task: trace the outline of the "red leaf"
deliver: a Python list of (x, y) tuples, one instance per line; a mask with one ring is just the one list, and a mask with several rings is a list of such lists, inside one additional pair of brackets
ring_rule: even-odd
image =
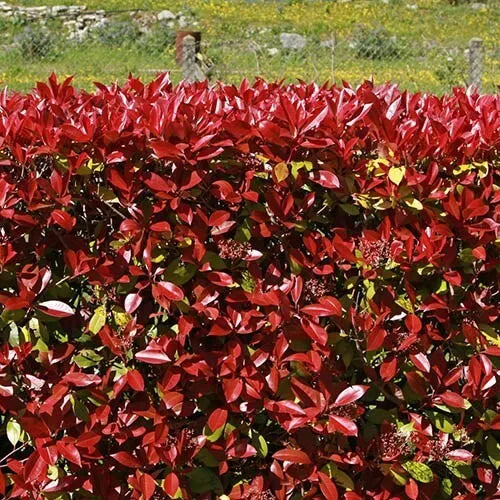
[(438, 395), (437, 398), (441, 400), (444, 404), (451, 407), (460, 408), (465, 408), (466, 404), (464, 398), (458, 394), (454, 392), (450, 391), (446, 391), (443, 393)]
[(208, 420), (208, 425), (210, 429), (214, 432), (221, 427), (225, 425), (228, 415), (228, 411), (224, 409), (218, 408), (212, 412)]
[(388, 359), (383, 362), (380, 366), (379, 372), (382, 379), (386, 382), (390, 381), (395, 375), (397, 371), (398, 367), (398, 361), (397, 357), (393, 357), (392, 359)]
[(134, 369), (127, 372), (127, 381), (130, 387), (135, 390), (141, 392), (144, 390), (144, 381), (142, 376), (139, 371), (138, 371)]
[(379, 349), (383, 344), (386, 337), (387, 333), (385, 329), (378, 327), (376, 327), (369, 332), (367, 339), (367, 351), (371, 351)]
[(305, 453), (303, 451), (291, 449), (283, 449), (273, 454), (273, 458), (277, 460), (290, 462), (300, 464), (312, 464), (310, 457)]
[(124, 306), (125, 310), (128, 314), (132, 314), (135, 312), (142, 302), (142, 297), (137, 293), (132, 293), (127, 295), (124, 302)]
[(320, 303), (313, 304), (302, 307), (301, 311), (313, 317), (318, 316), (341, 316), (342, 312), (342, 306), (340, 302), (336, 298), (332, 297), (325, 296), (320, 298)]
[(313, 181), (319, 184), (323, 187), (331, 189), (340, 187), (340, 183), (338, 177), (333, 173), (329, 171), (324, 170), (320, 170), (313, 173), (312, 178)]
[(368, 386), (354, 385), (354, 386), (347, 388), (340, 393), (333, 404), (334, 407), (343, 406), (351, 403), (361, 398), (366, 392), (369, 388)]
[(56, 443), (57, 449), (62, 456), (71, 462), (81, 467), (81, 459), (80, 454), (77, 448), (71, 443), (62, 441), (59, 441)]
[(68, 232), (72, 230), (76, 223), (76, 219), (66, 212), (58, 209), (54, 209), (51, 214), (51, 219), (58, 225), (64, 229)]
[(156, 489), (156, 485), (155, 481), (152, 476), (146, 473), (142, 473), (140, 479), (140, 485), (142, 496), (144, 500), (149, 500), (153, 496)]
[(427, 390), (425, 381), (423, 377), (414, 371), (412, 372), (408, 372), (405, 374), (408, 381), (409, 385), (414, 392), (421, 397), (424, 398), (427, 396)]
[(39, 303), (37, 307), (43, 312), (48, 315), (55, 317), (67, 317), (71, 316), (75, 314), (74, 310), (68, 305), (63, 302), (55, 300), (50, 300), (43, 302)]
[(235, 401), (240, 395), (242, 391), (243, 387), (243, 382), (238, 378), (234, 378), (230, 379), (223, 379), (223, 388), (227, 403), (231, 403)]
[(206, 276), (209, 281), (216, 285), (221, 286), (230, 286), (233, 282), (231, 275), (221, 272), (213, 271), (214, 272), (209, 272)]
[(417, 316), (413, 314), (409, 314), (405, 319), (405, 324), (408, 329), (410, 333), (417, 333), (422, 329), (422, 325), (421, 321)]
[(170, 282), (163, 281), (153, 285), (156, 289), (157, 293), (162, 296), (168, 299), (168, 300), (177, 301), (183, 300), (184, 296), (184, 293), (182, 289), (176, 285)]
[(74, 385), (78, 387), (85, 387), (93, 385), (100, 384), (103, 380), (97, 375), (90, 374), (79, 372), (73, 372), (65, 375), (62, 379), (63, 382)]
[(356, 424), (352, 421), (346, 418), (335, 415), (330, 415), (328, 419), (328, 426), (329, 430), (336, 431), (341, 433), (347, 436), (357, 436), (358, 431)]
[(336, 487), (332, 480), (324, 473), (318, 470), (319, 484), (320, 488), (326, 500), (338, 500), (338, 492)]
[(419, 495), (419, 488), (417, 483), (413, 478), (409, 478), (409, 479), (405, 486), (405, 492), (408, 497), (412, 500), (417, 500)]
[(444, 273), (444, 279), (449, 283), (454, 286), (461, 286), (462, 281), (462, 277), (460, 273), (456, 271), (451, 271)]
[(304, 330), (309, 337), (313, 340), (319, 344), (323, 346), (327, 344), (328, 339), (328, 335), (326, 331), (323, 327), (318, 324), (311, 321), (305, 318), (301, 318), (301, 324)]
[(179, 480), (177, 475), (173, 472), (170, 472), (166, 477), (164, 481), (163, 488), (166, 494), (170, 496), (171, 497), (173, 497), (177, 491), (179, 487)]
[(212, 213), (209, 219), (208, 224), (210, 227), (218, 226), (227, 221), (230, 219), (231, 215), (230, 213), (224, 210), (217, 210)]
[(111, 457), (121, 464), (127, 467), (136, 469), (140, 469), (142, 465), (130, 452), (121, 451), (111, 455)]

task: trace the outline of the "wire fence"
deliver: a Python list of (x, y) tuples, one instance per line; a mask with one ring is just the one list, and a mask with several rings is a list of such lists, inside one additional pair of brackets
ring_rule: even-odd
[(257, 77), (290, 81), (348, 81), (354, 84), (371, 77), (378, 83), (390, 80), (412, 91), (448, 92), (453, 86), (463, 86), (471, 83), (471, 63), (479, 73), (483, 92), (496, 92), (500, 83), (500, 48), (495, 35), (500, 24), (494, 17), (496, 3), (484, 6), (493, 16), (487, 32), (479, 25), (476, 33), (481, 39), (479, 50), (473, 50), (471, 62), (470, 37), (444, 18), (440, 29), (412, 32), (412, 25), (407, 25), (403, 33), (395, 33), (380, 23), (364, 24), (362, 18), (348, 30), (332, 25), (314, 33), (300, 33), (287, 23), (283, 31), (263, 25), (244, 30), (237, 36), (228, 36), (223, 33), (205, 33), (196, 19), (153, 11), (89, 11), (80, 7), (42, 7), (37, 9), (10, 10), (6, 16), (0, 1), (0, 81), (14, 90), (28, 90), (38, 80), (44, 80), (53, 71), (62, 76), (76, 75), (76, 85), (89, 89), (95, 81), (123, 80), (129, 74), (149, 79), (159, 71), (171, 71), (174, 82), (183, 78), (175, 43), (179, 30), (191, 29), (200, 32), (201, 43), (196, 62), (209, 79), (235, 83), (246, 77), (250, 79)]

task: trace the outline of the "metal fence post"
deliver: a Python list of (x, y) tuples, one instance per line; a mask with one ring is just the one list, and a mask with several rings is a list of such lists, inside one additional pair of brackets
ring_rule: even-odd
[(198, 63), (196, 41), (192, 35), (187, 35), (182, 40), (182, 53), (181, 64), (183, 79), (189, 82), (206, 80), (206, 76)]
[(469, 57), (469, 85), (474, 86), (477, 90), (481, 90), (482, 69), (483, 49), (482, 51), (483, 40), (480, 38), (472, 38), (469, 42), (469, 49), (468, 53)]

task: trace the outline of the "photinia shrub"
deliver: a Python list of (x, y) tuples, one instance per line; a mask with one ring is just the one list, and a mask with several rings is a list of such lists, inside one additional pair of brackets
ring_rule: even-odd
[(498, 280), (500, 97), (457, 90), (443, 97), (402, 92), (395, 86), (366, 83), (357, 88), (243, 82), (239, 87), (198, 83), (173, 86), (165, 74), (146, 85), (131, 77), (123, 87), (98, 85), (94, 93), (79, 91), (54, 76), (27, 95), (4, 92), (0, 95), (0, 493), (7, 498), (183, 499), (460, 499), (493, 498), (498, 488), (500, 418), (498, 414), (500, 337)]

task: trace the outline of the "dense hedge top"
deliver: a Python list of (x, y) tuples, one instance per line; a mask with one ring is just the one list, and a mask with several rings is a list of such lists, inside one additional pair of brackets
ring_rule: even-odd
[(172, 87), (166, 75), (147, 85), (131, 78), (123, 88), (99, 86), (94, 94), (76, 91), (68, 81), (59, 85), (53, 77), (28, 95), (0, 95), (0, 394), (1, 426), (0, 492), (11, 498), (102, 498), (205, 498), (238, 499), (489, 498), (497, 489), (499, 459), (497, 402), (499, 354), (496, 234), (499, 230), (498, 149), (500, 142), (500, 98), (460, 91), (445, 97), (403, 93), (394, 86), (345, 88), (257, 83), (209, 88), (204, 83)]

